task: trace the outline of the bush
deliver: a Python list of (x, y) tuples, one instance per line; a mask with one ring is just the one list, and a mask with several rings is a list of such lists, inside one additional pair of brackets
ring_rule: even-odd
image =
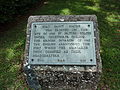
[(29, 7), (30, 7), (34, 4), (38, 2), (40, 0), (0, 0), (0, 23), (6, 23), (4, 22), (9, 21), (13, 19), (13, 15), (16, 15), (25, 13)]

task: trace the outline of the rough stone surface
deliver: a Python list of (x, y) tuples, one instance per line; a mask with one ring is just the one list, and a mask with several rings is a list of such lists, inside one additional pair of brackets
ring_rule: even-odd
[[(69, 15), (65, 16), (57, 15), (43, 15), (39, 16), (30, 16), (28, 20), (27, 31), (26, 45), (24, 63), (24, 67), (23, 67), (27, 80), (28, 84), (30, 87), (35, 89), (38, 90), (41, 88), (43, 90), (96, 90), (97, 88), (97, 83), (98, 83), (100, 79), (100, 75), (102, 71), (102, 65), (101, 61), (99, 47), (100, 49), (99, 36), (99, 31), (97, 27), (98, 25), (97, 21), (97, 17), (94, 15)], [(82, 65), (78, 66), (63, 66), (43, 65), (29, 65), (28, 62), (29, 47), (31, 28), (31, 23), (36, 22), (70, 22), (73, 21), (93, 21), (94, 23), (94, 27), (95, 39), (95, 43), (96, 55), (97, 65), (93, 66), (85, 66), (87, 65), (81, 66)]]

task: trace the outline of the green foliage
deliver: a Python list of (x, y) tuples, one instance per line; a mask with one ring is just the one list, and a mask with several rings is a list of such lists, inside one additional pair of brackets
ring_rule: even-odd
[(12, 19), (13, 19), (13, 15), (16, 15), (25, 13), (29, 7), (30, 7), (34, 4), (40, 0), (0, 0), (0, 23), (3, 23)]

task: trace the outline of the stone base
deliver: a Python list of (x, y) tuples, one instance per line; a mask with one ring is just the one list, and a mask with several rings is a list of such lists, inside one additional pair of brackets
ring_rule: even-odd
[[(41, 16), (30, 16), (28, 20), (28, 24), (27, 37), (25, 54), (24, 69), (25, 74), (27, 79), (27, 82), (30, 87), (36, 89), (34, 90), (39, 90), (40, 88), (43, 90), (95, 90), (97, 89), (97, 85), (100, 79), (100, 75), (102, 71), (102, 66), (99, 49), (100, 48), (99, 39), (99, 31), (97, 27), (97, 17), (94, 15), (69, 15), (65, 16), (57, 15), (43, 15)], [(44, 65), (32, 65), (28, 64), (29, 45), (30, 41), (31, 25), (32, 22), (63, 22), (63, 20), (68, 22), (74, 21), (72, 22), (79, 21), (93, 21), (94, 25), (95, 41), (96, 56), (97, 64), (95, 65), (91, 65), (77, 66), (79, 65), (73, 66), (74, 65), (68, 66), (66, 65), (62, 66)]]

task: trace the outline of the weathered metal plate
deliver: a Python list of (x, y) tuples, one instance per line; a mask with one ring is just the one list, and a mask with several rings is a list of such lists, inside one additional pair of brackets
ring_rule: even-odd
[(77, 22), (36, 22), (32, 23), (31, 28), (30, 44), (29, 53), (29, 58), (28, 63), (30, 64), (49, 65), (96, 65), (96, 61), (95, 46), (95, 41), (93, 23), (92, 21), (81, 21)]

